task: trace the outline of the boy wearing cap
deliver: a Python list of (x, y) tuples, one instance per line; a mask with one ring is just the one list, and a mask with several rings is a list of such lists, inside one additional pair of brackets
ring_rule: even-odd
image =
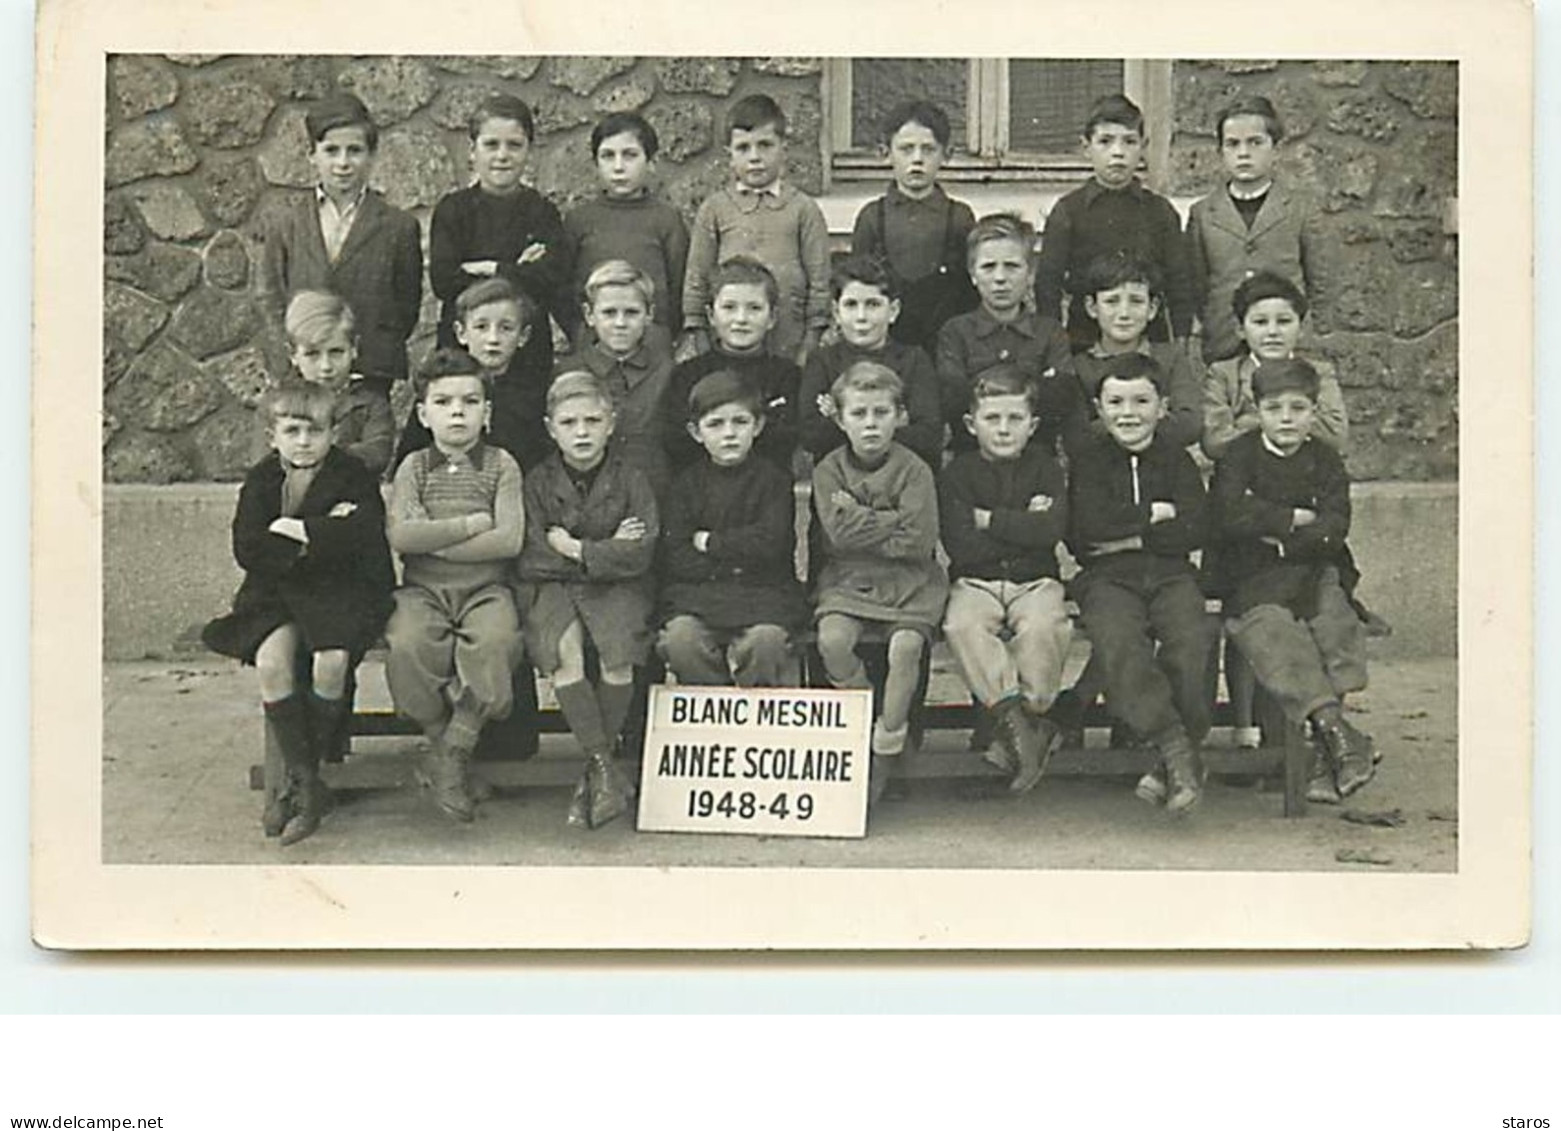
[(359, 329), (357, 363), (367, 386), (388, 396), (391, 383), (408, 375), (406, 343), (420, 316), (423, 263), (417, 219), (387, 203), (367, 186), (378, 142), (378, 130), (362, 101), (350, 94), (338, 94), (314, 104), (304, 118), (311, 145), (309, 160), (318, 178), (314, 191), (281, 214), (265, 235), (258, 288), (264, 310), (279, 331), (289, 299), (301, 290), (323, 290), (339, 295), (353, 309)]
[(791, 476), (768, 460), (752, 458), (755, 441), (764, 428), (763, 394), (753, 380), (731, 370), (719, 370), (698, 380), (687, 401), (687, 429), (708, 456), (680, 472), (668, 496), (662, 544), (661, 630), (658, 648), (680, 683), (700, 685), (782, 686), (790, 652), (789, 635), (805, 621), (807, 612), (794, 572), (794, 494)]
[(1256, 672), (1259, 682), (1278, 700), (1291, 722), (1309, 728), (1315, 753), (1306, 796), (1314, 802), (1337, 803), (1373, 778), (1376, 753), (1371, 737), (1357, 730), (1343, 715), (1343, 696), (1367, 686), (1362, 627), (1339, 581), (1351, 516), (1348, 475), (1336, 449), (1312, 436), (1321, 380), (1314, 367), (1300, 358), (1265, 362), (1252, 374), (1260, 427), (1235, 438), (1215, 469), (1212, 492), (1225, 583), (1228, 632)]

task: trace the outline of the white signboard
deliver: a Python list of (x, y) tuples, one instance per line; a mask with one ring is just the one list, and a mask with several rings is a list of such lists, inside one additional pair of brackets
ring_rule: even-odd
[(651, 687), (638, 820), (639, 830), (757, 834), (771, 836), (864, 837), (873, 706), (870, 691), (784, 688), (672, 687), (659, 685)]

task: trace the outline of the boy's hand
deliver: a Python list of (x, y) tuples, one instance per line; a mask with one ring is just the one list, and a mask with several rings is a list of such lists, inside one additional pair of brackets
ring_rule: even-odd
[(837, 324), (833, 323), (823, 331), (819, 339), (819, 345), (827, 347), (838, 343), (841, 339), (841, 332)]
[(335, 504), (330, 510), (327, 515), (328, 518), (343, 518), (350, 517), (358, 509), (357, 504), (349, 500), (344, 500)]
[(856, 498), (843, 488), (837, 488), (830, 496), (831, 502), (837, 507), (844, 508), (858, 505)]
[(268, 528), (270, 532), (297, 542), (304, 545), (308, 545), (308, 535), (302, 519), (295, 517), (279, 517), (270, 524)]
[(694, 533), (692, 537), (692, 543), (694, 548), (701, 553), (708, 553), (708, 545), (710, 537), (710, 531), (702, 530)]
[(977, 530), (986, 530), (990, 528), (992, 517), (992, 512), (990, 509), (974, 508), (973, 514), (974, 520), (974, 525)]
[(460, 266), (461, 270), (467, 274), (480, 277), (491, 277), (497, 274), (499, 264), (495, 259), (465, 261)]
[(1284, 545), (1281, 539), (1271, 536), (1263, 536), (1259, 541), (1272, 547), (1278, 551), (1282, 558), (1284, 555)]
[(1029, 499), (1027, 506), (1027, 510), (1031, 512), (1045, 512), (1051, 510), (1054, 504), (1053, 498), (1044, 494), (1036, 494)]
[(523, 250), (516, 262), (520, 265), (527, 265), (541, 260), (547, 253), (547, 247), (545, 243), (538, 241), (534, 241)]
[(1151, 503), (1150, 516), (1150, 524), (1155, 524), (1172, 521), (1177, 517), (1177, 511), (1174, 503), (1169, 501), (1157, 500)]
[(1292, 529), (1297, 530), (1313, 524), (1317, 521), (1317, 514), (1314, 510), (1307, 508), (1295, 508), (1292, 514)]
[(612, 537), (616, 540), (640, 541), (648, 534), (646, 524), (636, 516), (629, 516), (620, 523)]
[(495, 526), (494, 516), (486, 512), (477, 512), (466, 516), (464, 520), (469, 536), (473, 536), (493, 530)]
[(681, 363), (692, 359), (709, 351), (709, 338), (706, 331), (697, 328), (686, 330), (679, 340), (674, 355), (674, 362)]
[(569, 531), (562, 527), (557, 525), (547, 528), (546, 537), (548, 545), (557, 553), (564, 557), (577, 561), (581, 560), (582, 554), (582, 543), (571, 535)]
[(822, 417), (838, 424), (837, 409), (833, 396), (829, 393), (819, 393), (815, 401), (818, 412)]

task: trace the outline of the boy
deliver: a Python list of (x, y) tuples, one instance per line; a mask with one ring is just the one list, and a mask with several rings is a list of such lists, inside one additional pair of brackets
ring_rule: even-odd
[(762, 397), (750, 380), (725, 370), (706, 375), (695, 386), (687, 403), (688, 428), (708, 457), (682, 471), (668, 497), (662, 553), (659, 650), (680, 683), (701, 685), (782, 686), (786, 681), (790, 634), (804, 620), (805, 610), (794, 574), (794, 495), (791, 477), (768, 461), (750, 458), (756, 438), (764, 429)]
[(950, 319), (939, 333), (936, 366), (941, 385), (944, 414), (952, 429), (952, 447), (967, 451), (975, 445), (962, 420), (975, 376), (996, 364), (1014, 363), (1036, 381), (1037, 442), (1050, 447), (1073, 427), (1083, 412), (1068, 341), (1054, 315), (1027, 309), (1026, 298), (1033, 282), (1035, 268), (1034, 229), (1017, 216), (1004, 213), (978, 220), (967, 241), (967, 270), (981, 300), (978, 309)]
[(709, 310), (715, 296), (713, 274), (717, 267), (737, 256), (751, 256), (764, 265), (775, 278), (778, 297), (774, 304), (775, 327), (768, 347), (774, 355), (802, 365), (829, 323), (829, 255), (827, 226), (818, 204), (781, 179), (786, 160), (787, 120), (779, 105), (767, 95), (753, 94), (738, 100), (727, 116), (728, 153), (734, 182), (705, 199), (695, 217), (682, 302), (684, 321), (689, 330), (678, 353), (680, 361), (708, 348)]
[(1155, 359), (1167, 375), (1169, 395), (1168, 413), (1158, 431), (1175, 446), (1184, 447), (1198, 442), (1203, 432), (1201, 380), (1195, 375), (1187, 351), (1170, 342), (1149, 342), (1147, 330), (1160, 311), (1162, 294), (1158, 273), (1153, 265), (1135, 253), (1124, 250), (1094, 260), (1080, 278), (1086, 316), (1097, 326), (1096, 341), (1073, 358), (1091, 428), (1101, 434), (1105, 427), (1091, 409), (1101, 382), (1117, 357), (1136, 353)]
[(1210, 707), (1205, 688), (1207, 665), (1213, 639), (1188, 554), (1204, 542), (1205, 493), (1200, 473), (1187, 452), (1157, 433), (1167, 410), (1164, 373), (1152, 358), (1127, 354), (1101, 384), (1095, 403), (1107, 434), (1088, 436), (1070, 456), (1070, 550), (1083, 568), (1074, 583), (1086, 631), (1103, 668), (1108, 706), (1114, 717), (1151, 742), (1158, 752), (1158, 765), (1138, 782), (1137, 795), (1176, 814), (1191, 809), (1201, 798), (1203, 771), (1198, 749), (1209, 728)]
[(383, 474), (389, 464), (395, 435), (394, 420), (389, 402), (352, 370), (356, 352), (356, 324), (351, 308), (337, 295), (319, 291), (301, 291), (288, 303), (284, 323), (292, 364), (303, 380), (330, 390), (337, 398), (335, 446), (360, 460), (376, 476)]
[(318, 180), (314, 192), (280, 215), (265, 235), (257, 288), (263, 307), (276, 326), (282, 323), (289, 298), (301, 290), (325, 290), (341, 296), (352, 309), (361, 328), (357, 360), (367, 387), (388, 398), (391, 383), (408, 375), (406, 345), (420, 314), (423, 263), (420, 229), (416, 218), (386, 203), (367, 187), (378, 143), (378, 130), (363, 103), (351, 94), (336, 94), (313, 105), (304, 117), (311, 148), (310, 161)]
[(652, 194), (650, 183), (659, 146), (657, 132), (639, 113), (609, 113), (594, 128), (589, 139), (602, 194), (578, 206), (565, 217), (564, 225), (575, 282), (574, 293), (579, 295), (593, 269), (607, 260), (626, 260), (646, 276), (656, 297), (653, 321), (674, 336), (681, 331), (681, 306), (689, 244), (687, 227), (680, 212)]
[[(384, 534), (384, 510), (376, 477), (359, 462), (332, 446), (336, 394), (322, 386), (289, 380), (268, 395), (264, 403), (270, 453), (250, 469), (241, 488), (232, 527), (233, 553), (245, 576), (229, 615), (210, 622), (201, 635), (208, 648), (257, 666), (266, 725), (282, 755), (286, 780), (270, 783), (262, 824), (265, 835), (290, 846), (317, 831), (325, 803), (318, 772), (320, 761), (334, 752), (347, 710), (347, 690), (352, 671), (389, 616), (394, 574)], [(300, 672), (300, 653), (308, 654), (309, 664)]]
[[(977, 441), (977, 451), (958, 454), (937, 478), (943, 543), (950, 562), (951, 589), (944, 624), (945, 635), (975, 699), (992, 718), (1002, 747), (994, 756), (997, 765), (1013, 774), (1010, 790), (1022, 794), (1036, 786), (1062, 734), (1044, 715), (1057, 695), (1072, 632), (1055, 547), (1067, 534), (1066, 486), (1063, 471), (1052, 451), (1030, 442), (1038, 424), (1033, 405), (1034, 381), (1013, 365), (999, 365), (977, 376), (964, 424)], [(1005, 628), (1012, 633), (1006, 643), (998, 633)]]
[(596, 265), (584, 283), (583, 321), (588, 334), (577, 337), (577, 348), (559, 362), (560, 372), (583, 369), (593, 374), (612, 397), (615, 416), (614, 445), (630, 461), (650, 476), (652, 488), (660, 499), (669, 480), (666, 455), (662, 439), (663, 403), (673, 367), (670, 342), (664, 327), (651, 323), (657, 307), (653, 280), (640, 269), (624, 259), (610, 259)]
[(402, 557), (403, 581), (386, 634), (389, 650), (385, 671), (395, 706), (422, 726), (432, 750), (422, 770), (440, 808), (456, 820), (471, 822), (475, 812), (467, 764), (484, 723), (510, 714), (512, 669), (519, 656), (519, 625), (507, 582), (511, 560), (519, 553), (524, 527), (521, 470), (507, 451), (484, 442), (482, 433), (491, 412), (491, 380), (471, 355), (457, 350), (435, 349), (414, 379), (415, 414), (432, 435), (432, 446), (415, 451), (400, 463), (392, 484), (389, 543)]
[(1092, 179), (1059, 199), (1047, 217), (1035, 285), (1037, 308), (1045, 315), (1057, 317), (1064, 292), (1071, 296), (1067, 319), (1068, 335), (1076, 352), (1092, 344), (1095, 328), (1083, 307), (1082, 273), (1095, 258), (1114, 251), (1132, 250), (1156, 267), (1165, 283), (1165, 308), (1151, 324), (1150, 336), (1153, 341), (1186, 340), (1193, 316), (1192, 284), (1180, 219), (1170, 202), (1141, 184), (1136, 177), (1144, 145), (1143, 118), (1138, 106), (1121, 94), (1103, 96), (1093, 106), (1083, 129), (1082, 144), (1093, 171)]
[(1230, 586), (1225, 609), (1230, 636), (1292, 723), (1311, 727), (1315, 753), (1307, 791), (1308, 800), (1336, 804), (1368, 782), (1374, 775), (1374, 743), (1343, 716), (1343, 696), (1367, 686), (1362, 627), (1339, 584), (1351, 514), (1348, 477), (1340, 455), (1311, 432), (1320, 382), (1316, 370), (1302, 359), (1264, 363), (1253, 377), (1261, 427), (1234, 440), (1216, 468), (1212, 494), (1224, 552), (1220, 559)]
[[(551, 681), (560, 707), (588, 761), (569, 808), (570, 825), (597, 828), (627, 811), (634, 789), (614, 758), (634, 694), (634, 669), (646, 659), (651, 641), (648, 622), (653, 606), (652, 566), (659, 530), (657, 503), (644, 476), (609, 448), (614, 422), (611, 398), (592, 374), (574, 370), (555, 379), (547, 397), (547, 429), (559, 449), (526, 478), (526, 537), (518, 565), (517, 599), (522, 610), (527, 653)], [(599, 682), (593, 687), (587, 676), (586, 649), (589, 644), (598, 659)]]
[(940, 466), (945, 432), (938, 377), (923, 349), (892, 339), (893, 328), (903, 315), (900, 293), (893, 276), (880, 260), (852, 255), (832, 272), (833, 316), (841, 334), (838, 342), (822, 347), (809, 359), (802, 375), (798, 401), (800, 442), (817, 458), (845, 442), (839, 423), (831, 415), (835, 406), (829, 391), (836, 377), (858, 360), (873, 360), (897, 372), (905, 386), (908, 422), (897, 434), (897, 440), (922, 457), (934, 470)]
[(925, 100), (911, 100), (893, 106), (882, 123), (882, 137), (894, 178), (885, 195), (867, 203), (857, 214), (852, 237), (852, 256), (882, 259), (900, 284), (902, 311), (889, 330), (894, 340), (933, 351), (939, 329), (950, 317), (972, 310), (978, 302), (964, 264), (966, 240), (976, 220), (968, 204), (949, 198), (936, 181), (949, 147), (951, 132), (948, 117), (940, 107)]
[(562, 221), (555, 206), (521, 181), (536, 131), (529, 104), (511, 94), (495, 93), (484, 99), (468, 119), (471, 164), (476, 183), (440, 198), (430, 222), (430, 283), (441, 304), (437, 344), (451, 347), (459, 341), (454, 329), (458, 297), (468, 288), (484, 279), (503, 278), (528, 299), (522, 367), (529, 373), (540, 375), (544, 383), (535, 405), (539, 409), (553, 362), (553, 343), (548, 317), (551, 312), (564, 327), (575, 319), (568, 282), (571, 276)]
[(906, 420), (901, 379), (892, 370), (871, 361), (854, 363), (834, 383), (831, 392), (848, 443), (824, 456), (813, 472), (813, 501), (823, 536), (824, 561), (816, 576), (815, 611), (818, 650), (830, 683), (837, 688), (868, 688), (869, 681), (856, 649), (866, 621), (881, 625), (887, 633), (888, 668), (879, 715), (872, 732), (871, 803), (881, 798), (894, 760), (904, 749), (923, 656), (942, 617), (948, 590), (947, 575), (937, 559), (938, 503), (933, 474), (927, 464), (893, 439)]
[(713, 371), (727, 369), (748, 377), (757, 387), (763, 400), (766, 424), (756, 443), (756, 453), (785, 471), (791, 469), (796, 443), (796, 406), (801, 373), (795, 361), (766, 349), (766, 342), (775, 325), (778, 290), (775, 278), (767, 268), (752, 257), (738, 256), (718, 266), (709, 278), (710, 304), (705, 314), (714, 335), (714, 349), (676, 365), (663, 398), (662, 435), (673, 472), (704, 458), (702, 448), (689, 436), (685, 424), (686, 407), (694, 384)]
[(1301, 193), (1273, 180), (1277, 149), (1284, 137), (1283, 125), (1270, 100), (1257, 95), (1235, 99), (1216, 120), (1216, 133), (1227, 184), (1192, 205), (1187, 226), (1187, 242), (1194, 298), (1201, 326), (1203, 358), (1207, 364), (1237, 356), (1243, 343), (1238, 324), (1230, 318), (1232, 298), (1241, 282), (1260, 270), (1276, 273), (1304, 292), (1310, 290), (1319, 243), (1314, 205)]
[[(1252, 389), (1255, 372), (1265, 363), (1293, 358), (1308, 309), (1306, 297), (1292, 282), (1273, 272), (1260, 271), (1243, 280), (1232, 295), (1233, 320), (1238, 327), (1246, 347), (1238, 356), (1210, 364), (1204, 378), (1202, 448), (1210, 459), (1219, 460), (1236, 436), (1259, 429), (1260, 419)], [(1347, 441), (1348, 419), (1341, 388), (1331, 366), (1324, 362), (1314, 362), (1321, 383), (1311, 426), (1315, 436), (1339, 451)]]

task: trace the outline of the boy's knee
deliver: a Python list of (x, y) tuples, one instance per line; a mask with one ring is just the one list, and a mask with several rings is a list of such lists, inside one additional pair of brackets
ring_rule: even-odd
[(660, 644), (663, 655), (685, 655), (695, 652), (702, 652), (707, 644), (707, 635), (702, 624), (697, 618), (690, 616), (679, 616), (669, 621), (663, 628), (660, 635)]
[(345, 686), (350, 666), (348, 653), (340, 648), (315, 653), (313, 659), (313, 679), (316, 690), (320, 692), (334, 692), (329, 698), (338, 697)]
[(817, 646), (821, 655), (828, 659), (842, 659), (854, 653), (856, 635), (849, 621), (830, 619), (819, 622), (817, 637)]
[(893, 633), (888, 643), (888, 657), (891, 665), (896, 666), (908, 665), (918, 663), (924, 651), (924, 640), (920, 633), (908, 630), (901, 630)]

